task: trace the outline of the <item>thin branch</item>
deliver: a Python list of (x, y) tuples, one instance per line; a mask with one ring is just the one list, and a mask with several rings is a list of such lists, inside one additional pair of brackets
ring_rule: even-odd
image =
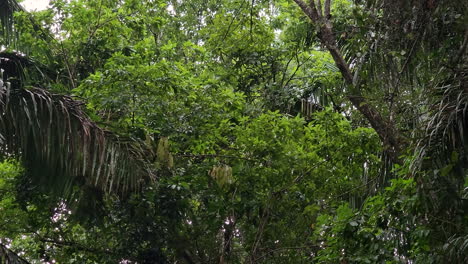
[(288, 85), (295, 76), (300, 68), (307, 62), (311, 59), (312, 56), (309, 56), (304, 62), (300, 63), (299, 64), (299, 60), (297, 56), (296, 57), (298, 64), (295, 70), (291, 75), (290, 78), (289, 78), (284, 86), (285, 88)]
[(240, 13), (244, 6), (245, 2), (246, 1), (242, 1), (241, 4), (232, 17), (232, 18), (224, 35), (223, 34), (223, 39), (222, 37), (221, 42), (224, 42), (229, 34), (231, 30), (231, 28), (234, 23), (235, 19), (236, 19), (238, 14)]
[(70, 88), (75, 89), (76, 87), (76, 85), (74, 81), (74, 74), (72, 73), (71, 66), (69, 62), (69, 59), (67, 53), (66, 53), (64, 48), (63, 43), (64, 42), (60, 41), (60, 48), (62, 52), (64, 58), (65, 66), (66, 66), (69, 77), (71, 84), (72, 87)]
[[(292, 60), (294, 59), (295, 55), (294, 53), (294, 55), (290, 57), (284, 68), (284, 71), (282, 73), (282, 78), (280, 84), (281, 87), (283, 87), (284, 79), (285, 81), (287, 71)], [(296, 50), (296, 55), (297, 53), (297, 48)]]

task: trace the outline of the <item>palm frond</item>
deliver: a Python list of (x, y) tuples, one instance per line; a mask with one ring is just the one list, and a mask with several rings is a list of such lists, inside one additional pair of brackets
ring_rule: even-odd
[(8, 81), (0, 89), (0, 149), (3, 153), (12, 154), (19, 156), (30, 175), (42, 185), (54, 184), (69, 194), (74, 184), (83, 184), (95, 186), (106, 192), (115, 192), (124, 193), (139, 186), (146, 180), (154, 179), (153, 173), (147, 160), (146, 152), (143, 144), (131, 139), (121, 137), (100, 128), (88, 118), (81, 108), (82, 103), (69, 96), (53, 94), (43, 89), (36, 88), (24, 89), (12, 86)]
[(20, 11), (24, 11), (21, 5), (20, 6), (16, 0), (0, 0), (0, 21), (1, 25), (0, 40), (0, 45), (6, 45), (4, 46), (14, 47), (17, 39), (17, 33), (14, 29), (14, 20), (13, 13)]
[(463, 253), (459, 254), (463, 249), (466, 253), (466, 225), (462, 220), (466, 215), (466, 202), (464, 186), (467, 176), (466, 172), (468, 161), (468, 121), (467, 117), (468, 101), (468, 67), (465, 65), (455, 70), (440, 83), (437, 88), (433, 88), (432, 93), (427, 102), (432, 104), (425, 120), (426, 126), (422, 136), (419, 140), (415, 150), (416, 158), (412, 163), (412, 170), (419, 183), (418, 190), (427, 215), (431, 225), (438, 234), (445, 238), (445, 246), (457, 249), (448, 251), (444, 249), (445, 258), (455, 263), (463, 263)]
[(50, 45), (41, 49), (41, 53), (42, 53), (51, 59), (56, 57), (52, 48), (56, 41), (54, 37), (49, 30), (45, 29), (41, 23), (37, 21), (35, 17), (29, 13), (15, 0), (0, 0), (0, 50), (13, 50), (20, 51), (27, 54), (31, 53), (31, 43), (26, 43), (19, 40), (22, 33), (20, 23), (25, 23), (15, 19), (14, 13), (19, 12), (24, 12), (27, 19), (27, 23), (30, 23), (32, 27), (32, 31), (33, 37), (50, 44)]
[(468, 235), (462, 235), (460, 236), (454, 236), (450, 238), (444, 246), (443, 248), (445, 251), (446, 256), (446, 260), (448, 260), (452, 263), (467, 263), (468, 261)]
[(466, 117), (468, 113), (468, 88), (467, 84), (468, 80), (468, 65), (460, 69), (456, 70), (452, 76), (441, 85), (433, 90), (434, 97), (438, 100), (431, 105), (430, 117), (427, 122), (425, 129), (425, 137), (419, 142), (418, 149), (425, 149), (431, 153), (428, 154), (439, 154), (438, 157), (446, 157), (447, 161), (442, 161), (442, 163), (450, 161), (450, 156), (453, 151), (457, 151), (468, 160), (468, 133), (467, 135), (468, 123)]

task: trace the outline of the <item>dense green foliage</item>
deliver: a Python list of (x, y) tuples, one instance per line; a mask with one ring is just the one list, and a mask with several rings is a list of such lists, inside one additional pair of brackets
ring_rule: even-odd
[(466, 1), (318, 0), (306, 4), (302, 1), (188, 0), (52, 0), (48, 10), (24, 13), (15, 1), (0, 0), (1, 17), (0, 87), (0, 262), (9, 257), (1, 249), (6, 248), (33, 263), (468, 263), (468, 156), (466, 111), (468, 107), (468, 7)]

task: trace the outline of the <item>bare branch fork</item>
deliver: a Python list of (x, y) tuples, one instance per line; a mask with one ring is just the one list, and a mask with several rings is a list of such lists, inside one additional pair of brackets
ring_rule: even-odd
[(401, 151), (402, 140), (393, 122), (387, 120), (373, 107), (369, 104), (363, 96), (360, 90), (360, 85), (353, 82), (353, 73), (345, 60), (336, 44), (337, 42), (333, 33), (333, 29), (331, 20), (331, 0), (326, 0), (322, 9), (322, 0), (310, 0), (309, 5), (302, 0), (293, 0), (317, 27), (320, 33), (319, 36), (320, 41), (327, 49), (330, 53), (342, 76), (345, 82), (350, 88), (346, 97), (359, 112), (364, 115), (369, 122), (372, 128), (376, 131), (391, 159), (397, 163), (401, 163), (398, 157)]

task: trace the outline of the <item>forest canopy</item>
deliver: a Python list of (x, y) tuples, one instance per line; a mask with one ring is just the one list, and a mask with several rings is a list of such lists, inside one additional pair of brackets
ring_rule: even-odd
[(26, 12), (18, 0), (0, 0), (0, 263), (434, 263), (468, 263), (468, 42), (468, 2), (464, 0), (439, 1), (435, 0), (248, 0), (51, 0), (46, 10)]

